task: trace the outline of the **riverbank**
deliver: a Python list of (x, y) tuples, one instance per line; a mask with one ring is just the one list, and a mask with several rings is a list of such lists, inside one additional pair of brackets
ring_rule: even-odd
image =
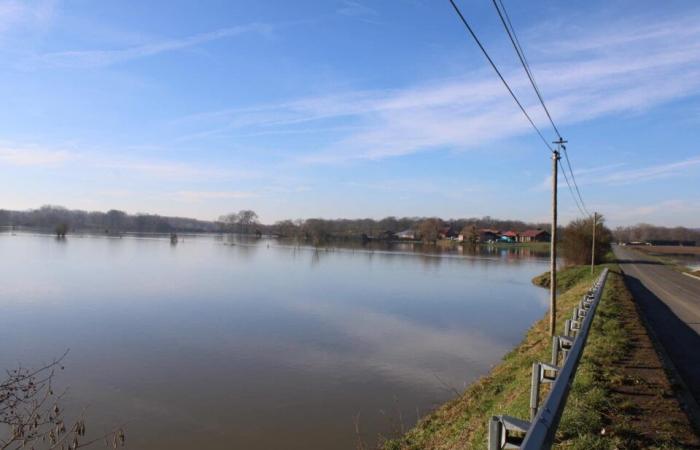
[[(700, 443), (674, 395), (672, 387), (639, 317), (634, 301), (625, 286), (622, 276), (615, 265), (608, 265), (611, 271), (575, 381), (560, 426), (557, 447), (573, 449), (601, 449), (700, 448)], [(550, 341), (546, 316), (530, 329), (521, 344), (504, 357), (503, 362), (492, 369), (491, 373), (475, 382), (461, 395), (424, 418), (411, 430), (402, 437), (385, 442), (384, 450), (453, 449), (487, 448), (487, 419), (492, 415), (505, 414), (522, 418), (528, 417), (531, 366), (534, 361), (548, 361), (550, 357)], [(563, 324), (572, 309), (603, 268), (599, 265), (592, 276), (589, 267), (574, 267), (563, 270), (558, 277), (559, 299), (558, 330), (563, 329)], [(549, 276), (539, 276), (532, 281), (539, 285), (547, 286)]]

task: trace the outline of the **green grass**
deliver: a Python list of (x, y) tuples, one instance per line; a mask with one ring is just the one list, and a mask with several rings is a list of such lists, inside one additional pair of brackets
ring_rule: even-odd
[[(585, 279), (590, 279), (592, 284), (593, 278), (590, 276), (591, 270), (590, 266), (572, 266), (557, 272), (557, 280), (558, 292), (562, 293), (567, 291), (580, 282)], [(549, 288), (550, 284), (550, 272), (544, 272), (544, 273), (533, 278), (532, 282), (536, 285), (545, 288)]]
[[(384, 450), (453, 449), (487, 448), (487, 422), (490, 416), (504, 414), (525, 419), (529, 417), (529, 401), (531, 368), (533, 361), (550, 361), (550, 341), (546, 316), (533, 326), (519, 345), (504, 357), (503, 361), (486, 376), (474, 383), (460, 396), (421, 420), (413, 429), (399, 438), (382, 443)], [(612, 367), (613, 362), (623, 359), (629, 347), (628, 336), (621, 321), (622, 307), (619, 299), (628, 294), (620, 274), (611, 270), (602, 299), (597, 310), (585, 351), (578, 369), (561, 423), (555, 449), (674, 448), (672, 438), (659, 440), (659, 446), (639, 446), (622, 435), (612, 436), (604, 431), (607, 417), (617, 417), (630, 421), (634, 414), (633, 406), (613, 400), (612, 387), (623, 382)], [(588, 266), (569, 267), (558, 274), (558, 301), (557, 330), (561, 332), (565, 320), (570, 317), (571, 310), (584, 294), (602, 270), (602, 266), (597, 266), (593, 276)], [(538, 284), (549, 284), (548, 276), (535, 277)]]

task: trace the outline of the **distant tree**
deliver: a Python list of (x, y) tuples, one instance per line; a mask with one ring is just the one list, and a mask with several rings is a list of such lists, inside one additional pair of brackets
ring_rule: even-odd
[(291, 220), (283, 220), (275, 223), (273, 226), (274, 233), (278, 234), (279, 236), (286, 237), (294, 237), (298, 235), (300, 227)]
[(616, 228), (614, 232), (615, 239), (622, 242), (660, 240), (668, 240), (685, 241), (700, 242), (700, 230), (683, 227), (678, 227), (670, 228), (651, 225), (649, 224), (642, 223), (631, 226), (621, 227)]
[(381, 231), (385, 231), (396, 232), (401, 231), (399, 228), (399, 222), (394, 216), (386, 217), (379, 222), (379, 228), (381, 228)]
[(479, 233), (477, 228), (475, 224), (465, 225), (461, 232), (464, 238), (464, 242), (465, 242), (473, 246), (477, 245), (479, 241)]
[(58, 238), (65, 238), (66, 235), (68, 231), (68, 225), (65, 223), (61, 223), (55, 226), (55, 233)]
[(308, 219), (303, 223), (302, 232), (305, 238), (311, 241), (316, 245), (324, 242), (331, 238), (332, 234), (332, 221), (328, 221), (323, 219)]
[(418, 228), (422, 240), (428, 242), (434, 242), (438, 240), (441, 223), (440, 219), (436, 218), (431, 218), (423, 220), (419, 225)]
[[(591, 263), (593, 218), (578, 219), (571, 222), (564, 228), (561, 246), (563, 256), (568, 264), (584, 265)], [(610, 245), (612, 240), (612, 233), (604, 224), (604, 218), (600, 215), (597, 220), (596, 233), (596, 264), (600, 263), (610, 249)]]
[(105, 217), (107, 229), (114, 231), (123, 230), (127, 226), (128, 218), (127, 214), (125, 212), (113, 209), (107, 212)]
[(246, 233), (250, 233), (252, 228), (258, 223), (258, 216), (256, 212), (252, 210), (242, 210), (237, 213), (239, 223), (242, 231)]
[(222, 225), (222, 228), (226, 231), (231, 232), (250, 233), (254, 230), (256, 225), (258, 225), (258, 215), (252, 210), (241, 210), (241, 211), (220, 216), (219, 221)]

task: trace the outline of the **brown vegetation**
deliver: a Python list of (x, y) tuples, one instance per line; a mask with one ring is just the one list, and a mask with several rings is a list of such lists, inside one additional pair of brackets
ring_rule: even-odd
[(7, 371), (7, 377), (0, 382), (0, 450), (10, 449), (14, 450), (25, 449), (50, 449), (73, 450), (86, 447), (98, 442), (102, 442), (115, 448), (124, 446), (125, 438), (123, 430), (119, 428), (107, 433), (87, 438), (85, 421), (82, 417), (66, 423), (63, 410), (59, 403), (63, 394), (55, 394), (52, 383), (56, 370), (63, 370), (62, 360), (66, 355), (37, 369), (29, 369), (22, 367)]
[[(561, 248), (562, 254), (568, 264), (579, 265), (591, 264), (593, 240), (593, 218), (572, 220), (563, 230), (563, 238), (561, 244)], [(596, 222), (595, 263), (600, 264), (610, 249), (610, 245), (612, 240), (612, 235), (610, 231), (604, 224), (604, 218), (599, 215)]]

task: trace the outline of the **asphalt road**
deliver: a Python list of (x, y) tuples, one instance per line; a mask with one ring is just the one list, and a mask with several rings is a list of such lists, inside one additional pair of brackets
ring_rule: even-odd
[(665, 350), (696, 403), (700, 403), (700, 280), (686, 276), (639, 252), (626, 247), (614, 246), (613, 250), (625, 275), (626, 282), (647, 321)]

